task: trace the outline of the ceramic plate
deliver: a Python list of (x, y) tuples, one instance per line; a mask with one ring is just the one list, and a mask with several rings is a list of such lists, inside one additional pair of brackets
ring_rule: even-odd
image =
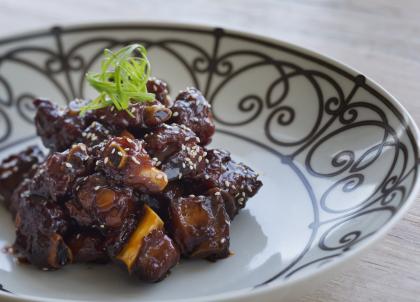
[[(218, 129), (212, 146), (230, 149), (236, 159), (242, 160), (261, 173), (264, 187), (233, 222), (231, 234), (233, 256), (216, 263), (201, 261), (182, 261), (165, 281), (151, 285), (128, 279), (125, 273), (112, 266), (88, 265), (74, 265), (55, 272), (44, 272), (27, 265), (18, 265), (8, 255), (0, 254), (0, 269), (1, 297), (8, 301), (62, 301), (73, 299), (80, 301), (274, 301), (296, 297), (347, 263), (386, 232), (406, 210), (418, 191), (417, 140), (418, 131), (411, 118), (396, 100), (376, 84), (350, 68), (317, 54), (283, 42), (222, 29), (199, 26), (145, 23), (84, 26), (59, 28), (7, 38), (0, 41), (0, 158), (31, 144), (38, 144), (32, 122), (34, 112), (30, 101), (37, 96), (44, 96), (62, 104), (71, 99), (93, 96), (93, 92), (85, 84), (83, 77), (86, 71), (97, 68), (98, 59), (104, 48), (117, 48), (126, 43), (140, 42), (148, 48), (154, 74), (168, 81), (173, 95), (189, 84), (200, 88), (211, 103)], [(14, 241), (13, 225), (8, 213), (1, 209), (0, 243), (4, 246)]]

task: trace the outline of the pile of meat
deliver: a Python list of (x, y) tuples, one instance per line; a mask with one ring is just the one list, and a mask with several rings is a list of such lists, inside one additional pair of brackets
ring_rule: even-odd
[(50, 152), (46, 157), (36, 146), (3, 160), (0, 169), (0, 195), (16, 221), (16, 239), (12, 249), (19, 260), (28, 262), (44, 270), (56, 270), (67, 264), (81, 262), (117, 263), (130, 273), (144, 280), (154, 282), (164, 278), (181, 257), (215, 260), (229, 256), (229, 224), (249, 198), (254, 196), (262, 185), (256, 173), (244, 164), (235, 162), (226, 151), (206, 148), (215, 130), (209, 103), (197, 89), (191, 88), (181, 91), (173, 103), (169, 97), (166, 83), (153, 77), (147, 84), (148, 91), (156, 95), (156, 101), (131, 104), (128, 112), (109, 107), (88, 112), (81, 117), (80, 108), (86, 104), (80, 100), (72, 101), (66, 108), (60, 108), (47, 100), (38, 99), (33, 102), (37, 110), (35, 121), (37, 132)]

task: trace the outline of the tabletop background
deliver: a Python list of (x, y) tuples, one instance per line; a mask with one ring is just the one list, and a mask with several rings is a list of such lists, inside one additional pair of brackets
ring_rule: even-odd
[[(163, 20), (206, 24), (233, 29), (243, 30), (284, 40), (316, 51), (344, 62), (377, 82), (399, 99), (412, 115), (415, 121), (420, 125), (420, 0), (361, 0), (357, 1), (343, 0), (241, 0), (201, 0), (195, 1), (167, 0), (148, 1), (134, 0), (72, 0), (64, 1), (42, 0), (0, 0), (0, 36), (57, 25), (68, 25), (82, 22), (135, 21), (154, 21)], [(343, 302), (390, 301), (395, 302), (420, 301), (420, 195), (414, 205), (405, 216), (382, 241), (352, 267), (320, 289), (298, 302), (325, 302), (338, 301)]]

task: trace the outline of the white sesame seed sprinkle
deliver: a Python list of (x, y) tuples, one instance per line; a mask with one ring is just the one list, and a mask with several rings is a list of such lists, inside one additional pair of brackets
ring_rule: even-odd
[(176, 117), (180, 114), (178, 112), (174, 112), (172, 115), (174, 117)]
[(218, 191), (213, 194), (216, 196), (220, 196), (222, 194)]
[(108, 163), (109, 159), (108, 157), (105, 157), (104, 162), (106, 165)]
[(71, 163), (66, 162), (65, 165), (67, 168), (72, 168), (73, 167)]

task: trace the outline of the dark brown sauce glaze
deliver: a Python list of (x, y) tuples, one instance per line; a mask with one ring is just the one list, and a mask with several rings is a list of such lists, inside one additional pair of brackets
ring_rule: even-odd
[(34, 146), (3, 161), (0, 166), (0, 193), (16, 221), (16, 240), (12, 247), (15, 256), (45, 270), (56, 270), (67, 264), (79, 262), (116, 263), (132, 275), (149, 282), (161, 281), (181, 257), (215, 260), (229, 256), (230, 222), (250, 197), (254, 196), (262, 185), (256, 173), (244, 164), (235, 162), (227, 151), (207, 148), (215, 129), (209, 104), (199, 90), (189, 87), (177, 96), (173, 103), (170, 98), (167, 84), (153, 77), (147, 84), (148, 91), (155, 94), (157, 100), (146, 103), (133, 103), (128, 109), (130, 113), (110, 107), (79, 114), (84, 101), (76, 100), (63, 109), (46, 100), (34, 100), (37, 110), (35, 121), (37, 132), (50, 152), (46, 157)]

